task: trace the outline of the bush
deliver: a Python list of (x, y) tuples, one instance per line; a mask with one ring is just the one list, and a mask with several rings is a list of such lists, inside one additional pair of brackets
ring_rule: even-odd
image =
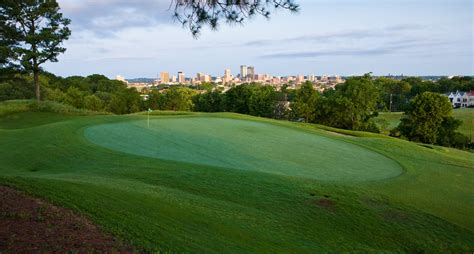
[(102, 100), (98, 97), (94, 95), (89, 95), (84, 97), (84, 107), (89, 110), (95, 111), (99, 111), (103, 110), (103, 104)]

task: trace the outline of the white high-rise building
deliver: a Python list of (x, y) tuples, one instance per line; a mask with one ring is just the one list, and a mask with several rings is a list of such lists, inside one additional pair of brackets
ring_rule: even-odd
[(245, 65), (241, 65), (240, 68), (240, 78), (243, 82), (244, 81), (247, 79), (247, 66)]
[(178, 83), (182, 83), (181, 84), (185, 83), (185, 74), (182, 72), (178, 72)]

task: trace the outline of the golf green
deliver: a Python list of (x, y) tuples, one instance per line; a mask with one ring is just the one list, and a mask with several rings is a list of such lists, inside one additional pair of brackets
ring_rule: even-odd
[(232, 119), (205, 117), (174, 117), (172, 118), (153, 118), (149, 123), (145, 120), (128, 121), (91, 126), (85, 130), (84, 135), (92, 143), (121, 152), (167, 160), (214, 166), (230, 169), (256, 171), (296, 177), (302, 177), (328, 181), (358, 181), (377, 180), (391, 178), (400, 175), (403, 171), (398, 163), (378, 153), (342, 140), (273, 124), (251, 121)]

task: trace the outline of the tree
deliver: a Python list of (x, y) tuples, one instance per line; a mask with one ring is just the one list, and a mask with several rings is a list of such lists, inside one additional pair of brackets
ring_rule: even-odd
[(338, 85), (334, 91), (324, 92), (324, 98), (318, 105), (316, 122), (334, 127), (355, 130), (378, 132), (378, 129), (372, 119), (372, 118), (376, 116), (377, 103), (379, 100), (379, 92), (374, 83), (370, 74), (367, 74), (361, 77), (353, 77), (346, 80), (345, 84)]
[(272, 9), (285, 9), (296, 13), (299, 9), (299, 5), (292, 0), (208, 0), (204, 1), (200, 0), (172, 0), (171, 6), (174, 6), (174, 13), (173, 18), (188, 28), (195, 37), (198, 36), (203, 25), (207, 25), (211, 27), (211, 29), (216, 29), (223, 18), (228, 24), (242, 24), (246, 20), (259, 14), (269, 19)]
[(164, 92), (164, 96), (163, 109), (167, 110), (180, 111), (190, 111), (194, 105), (192, 99), (195, 93), (196, 92), (188, 88), (182, 87), (172, 87)]
[(84, 107), (89, 110), (96, 111), (101, 111), (103, 108), (103, 103), (101, 99), (95, 95), (89, 95), (84, 97)]
[(206, 92), (195, 96), (194, 95), (193, 101), (195, 106), (194, 110), (200, 112), (219, 112), (224, 111), (224, 95), (223, 95), (221, 90), (210, 91), (210, 90)]
[(444, 146), (461, 148), (462, 149), (468, 145), (470, 141), (468, 137), (456, 131), (462, 124), (462, 121), (455, 118), (451, 116), (445, 118), (441, 124), (438, 134), (437, 144)]
[(37, 101), (41, 99), (39, 76), (42, 64), (49, 61), (53, 62), (57, 62), (58, 55), (65, 52), (65, 48), (61, 47), (63, 41), (68, 39), (71, 33), (68, 27), (70, 20), (64, 17), (59, 11), (59, 4), (54, 0), (25, 0), (21, 1), (13, 0), (3, 0), (0, 9), (0, 30), (8, 31), (2, 41), (15, 41), (6, 46), (8, 55), (14, 55), (15, 59), (19, 61), (25, 70), (33, 73)]
[(276, 98), (276, 94), (275, 89), (271, 86), (263, 86), (257, 85), (253, 90), (249, 98), (248, 104), (249, 110), (249, 114), (254, 116), (269, 117), (273, 117), (277, 103)]
[(236, 86), (228, 90), (225, 94), (225, 105), (226, 111), (244, 114), (250, 114), (249, 105), (249, 99), (253, 92), (255, 85), (253, 84), (241, 84), (243, 85)]
[(313, 88), (313, 84), (311, 82), (307, 81), (298, 89), (296, 91), (293, 103), (291, 103), (291, 107), (292, 113), (293, 118), (304, 118), (305, 122), (314, 122), (316, 115), (317, 101), (318, 103), (319, 96), (318, 92)]
[(404, 108), (408, 102), (406, 98), (409, 93), (411, 89), (411, 85), (407, 82), (385, 77), (379, 77), (373, 82), (379, 91), (380, 95), (379, 108), (383, 110), (393, 111), (397, 111)]
[[(451, 121), (449, 118), (452, 112), (452, 106), (448, 98), (439, 94), (430, 92), (424, 92), (414, 98), (410, 104), (410, 108), (405, 113), (405, 115), (402, 119), (400, 124), (397, 128), (401, 135), (412, 141), (415, 141), (424, 143), (435, 144), (439, 139), (440, 130), (442, 127), (444, 121)], [(456, 128), (457, 124), (451, 122), (445, 124), (444, 134), (450, 132), (449, 128)]]

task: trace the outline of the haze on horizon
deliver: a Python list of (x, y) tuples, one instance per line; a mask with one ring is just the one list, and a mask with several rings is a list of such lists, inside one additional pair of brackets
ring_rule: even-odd
[(227, 67), (236, 75), (241, 64), (256, 66), (256, 72), (282, 76), (302, 74), (355, 75), (372, 72), (376, 75), (474, 75), (474, 63), (473, 4), (471, 0), (380, 0), (376, 2), (367, 0), (297, 0), (301, 7), (299, 14), (292, 14), (282, 10), (273, 13), (269, 22), (261, 17), (254, 18), (242, 26), (221, 25), (217, 32), (206, 28), (198, 39), (194, 39), (189, 31), (171, 19), (170, 0), (139, 0), (131, 2), (120, 0), (59, 0), (64, 15), (72, 20), (72, 37), (65, 44), (67, 52), (59, 58), (59, 62), (45, 65), (46, 70), (62, 76), (100, 74), (112, 77), (121, 75), (127, 78), (155, 77), (163, 70), (174, 74), (183, 70), (188, 77), (200, 72), (221, 76)]

